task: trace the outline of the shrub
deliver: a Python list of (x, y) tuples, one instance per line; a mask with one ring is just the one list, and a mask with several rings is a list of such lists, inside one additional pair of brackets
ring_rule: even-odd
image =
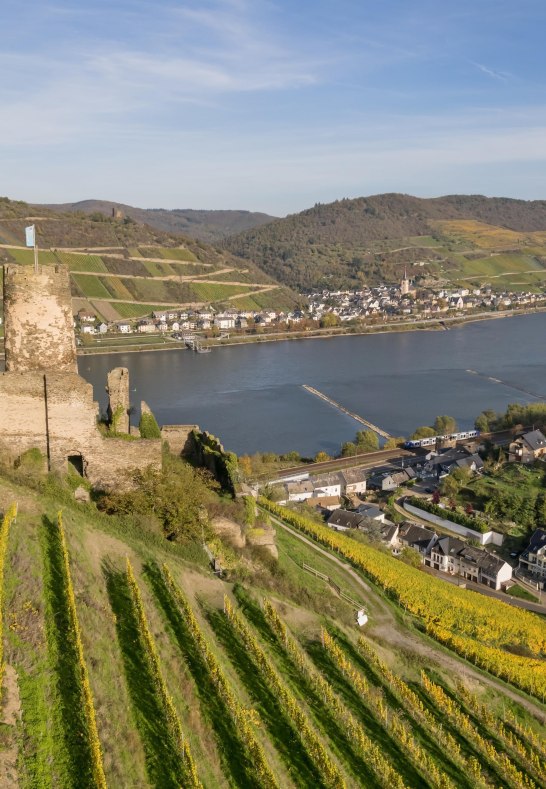
[(145, 439), (154, 439), (161, 438), (161, 432), (157, 422), (154, 416), (151, 412), (144, 412), (141, 416), (139, 426), (141, 437)]

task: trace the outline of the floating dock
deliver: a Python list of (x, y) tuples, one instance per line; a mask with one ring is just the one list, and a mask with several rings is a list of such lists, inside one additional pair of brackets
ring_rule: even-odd
[(391, 434), (370, 422), (359, 415), (349, 410), (318, 390), (308, 385), (302, 385), (305, 390), (314, 395), (320, 398), (343, 413), (348, 415), (382, 437), (386, 439), (392, 438)]

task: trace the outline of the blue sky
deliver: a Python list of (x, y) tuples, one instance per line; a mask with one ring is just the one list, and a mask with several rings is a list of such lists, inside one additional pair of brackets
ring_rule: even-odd
[(281, 215), (334, 199), (392, 191), (428, 196), (457, 193), (476, 193), (534, 199), (546, 198), (546, 109), (544, 40), (546, 5), (542, 0), (373, 0), (202, 0), (198, 1), (82, 0), (3, 0), (0, 11), (0, 108), (1, 194), (36, 202), (64, 202), (97, 197), (144, 207), (243, 208)]

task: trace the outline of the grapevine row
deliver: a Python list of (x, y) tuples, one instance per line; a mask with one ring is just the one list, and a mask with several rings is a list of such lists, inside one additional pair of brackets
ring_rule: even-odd
[(536, 789), (536, 785), (532, 779), (522, 773), (516, 768), (507, 755), (497, 750), (489, 740), (483, 737), (478, 729), (457, 703), (447, 695), (441, 687), (430, 680), (426, 673), (422, 671), (421, 678), (423, 686), (436, 707), (442, 711), (461, 734), (479, 750), (489, 763), (499, 770), (507, 784), (515, 789)]
[(93, 698), (88, 676), (87, 668), (84, 656), (83, 647), (70, 568), (69, 558), (63, 525), (62, 512), (59, 512), (57, 519), (63, 566), (68, 614), (70, 625), (70, 635), (73, 640), (77, 656), (79, 677), (82, 690), (92, 764), (92, 769), (94, 784), (99, 789), (106, 789), (107, 785), (104, 772), (101, 747), (98, 735)]
[(507, 710), (503, 714), (504, 723), (514, 730), (521, 740), (526, 746), (528, 750), (538, 752), (546, 759), (546, 739), (538, 737), (534, 731), (520, 722), (511, 711)]
[[(308, 681), (341, 725), (347, 729), (349, 739), (357, 744), (360, 751), (371, 767), (380, 783), (387, 789), (393, 788), (404, 789), (405, 785), (401, 776), (383, 755), (381, 749), (370, 739), (354, 716), (348, 711), (339, 697), (333, 690), (331, 685), (324, 678), (307, 657), (304, 651), (294, 638), (288, 634), (286, 627), (269, 601), (264, 599), (264, 616), (276, 636), (278, 641), (299, 671), (304, 681)], [(449, 784), (438, 783), (437, 786), (448, 787)]]
[(472, 778), (473, 784), (477, 789), (485, 789), (490, 785), (483, 775), (478, 760), (472, 756), (468, 759), (462, 754), (459, 744), (454, 737), (439, 724), (434, 716), (425, 706), (417, 694), (410, 688), (408, 684), (392, 671), (388, 667), (364, 639), (360, 637), (359, 642), (360, 650), (380, 677), (387, 685), (390, 690), (404, 709), (418, 724), (422, 726), (443, 749), (452, 762), (462, 769), (465, 774)]
[(286, 713), (306, 750), (318, 769), (322, 779), (327, 785), (336, 789), (345, 789), (346, 785), (342, 773), (330, 757), (320, 739), (313, 729), (306, 714), (301, 708), (299, 703), (283, 682), (246, 624), (236, 612), (228, 598), (224, 597), (224, 609), (228, 619), (234, 630), (238, 633), (284, 712)]
[(166, 582), (185, 618), (185, 622), (194, 644), (199, 651), (207, 668), (211, 680), (214, 685), (219, 696), (225, 704), (231, 716), (235, 730), (249, 756), (250, 763), (260, 786), (266, 789), (277, 789), (278, 784), (268, 763), (262, 746), (258, 740), (253, 729), (254, 711), (246, 709), (239, 703), (222, 670), (218, 661), (209, 646), (200, 628), (191, 606), (176, 584), (167, 566), (163, 564), (163, 574)]
[[(546, 661), (539, 659), (546, 652), (546, 630), (538, 616), (491, 598), (486, 601), (479, 594), (448, 585), (441, 580), (425, 574), (374, 548), (366, 545), (261, 497), (259, 501), (260, 505), (298, 529), (302, 530), (327, 547), (338, 552), (367, 574), (410, 612), (422, 620), (429, 634), (486, 670), (540, 698), (546, 695)], [(503, 649), (504, 645), (523, 646), (532, 652), (537, 658), (521, 657)]]
[(4, 571), (7, 553), (10, 527), (17, 517), (17, 503), (12, 503), (4, 515), (0, 528), (0, 696), (1, 694), (4, 665), (3, 658), (3, 607), (4, 585)]
[(372, 709), (376, 716), (390, 733), (393, 738), (397, 740), (420, 771), (424, 773), (429, 783), (442, 789), (451, 789), (454, 785), (449, 777), (439, 769), (434, 761), (415, 739), (410, 726), (387, 706), (382, 692), (371, 686), (362, 674), (355, 669), (342, 650), (327, 631), (323, 629), (321, 633), (322, 642), (329, 655), (351, 686), (366, 705)]
[(147, 661), (168, 722), (171, 737), (177, 750), (181, 754), (185, 774), (180, 777), (184, 782), (184, 786), (194, 789), (201, 789), (202, 785), (198, 777), (195, 765), (189, 746), (184, 737), (179, 718), (161, 672), (159, 655), (149, 628), (140, 592), (128, 557), (126, 563), (126, 570), (127, 580), (131, 593), (132, 600), (138, 623), (139, 632), (144, 644)]
[(481, 703), (477, 697), (466, 688), (461, 682), (457, 684), (457, 694), (472, 713), (491, 734), (501, 740), (504, 746), (519, 758), (521, 763), (526, 764), (529, 771), (540, 781), (546, 774), (546, 762), (542, 760), (539, 754), (534, 748), (530, 747), (487, 707)]

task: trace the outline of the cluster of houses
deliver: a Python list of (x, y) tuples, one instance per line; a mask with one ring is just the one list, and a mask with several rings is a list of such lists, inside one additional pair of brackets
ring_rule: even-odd
[(309, 506), (328, 511), (338, 510), (342, 505), (341, 497), (357, 496), (367, 490), (367, 477), (364, 470), (356, 468), (327, 474), (311, 476), (303, 473), (300, 478), (281, 483), (278, 489), (281, 493), (281, 498), (279, 503), (284, 504), (291, 502), (305, 502)]
[(354, 290), (321, 291), (312, 293), (308, 296), (309, 310), (309, 318), (320, 321), (328, 313), (335, 315), (342, 322), (373, 317), (386, 319), (399, 317), (413, 316), (417, 318), (438, 317), (450, 312), (457, 311), (509, 309), (536, 305), (545, 301), (546, 295), (527, 292), (502, 292), (494, 291), (489, 287), (470, 289), (466, 288), (433, 290), (429, 289), (415, 290), (405, 275), (399, 286), (381, 285), (377, 287)]
[(231, 309), (220, 311), (209, 307), (194, 311), (188, 310), (173, 309), (162, 311), (154, 311), (150, 316), (132, 320), (122, 320), (106, 324), (100, 321), (96, 314), (90, 310), (82, 309), (76, 315), (75, 325), (82, 334), (102, 334), (110, 331), (124, 334), (137, 333), (176, 333), (182, 331), (204, 331), (215, 329), (222, 331), (246, 329), (256, 325), (268, 326), (280, 320), (294, 322), (303, 320), (303, 314), (298, 311), (286, 313), (272, 310), (256, 311), (242, 311)]
[(424, 565), (438, 571), (499, 590), (511, 582), (513, 569), (507, 562), (493, 554), (450, 536), (439, 536), (432, 530), (413, 522), (406, 521), (400, 524), (395, 524), (386, 519), (380, 509), (368, 503), (359, 507), (352, 511), (344, 510), (336, 510), (328, 519), (328, 526), (337, 531), (356, 529), (366, 533), (391, 549), (393, 555), (399, 555), (404, 548), (414, 550), (419, 554)]

